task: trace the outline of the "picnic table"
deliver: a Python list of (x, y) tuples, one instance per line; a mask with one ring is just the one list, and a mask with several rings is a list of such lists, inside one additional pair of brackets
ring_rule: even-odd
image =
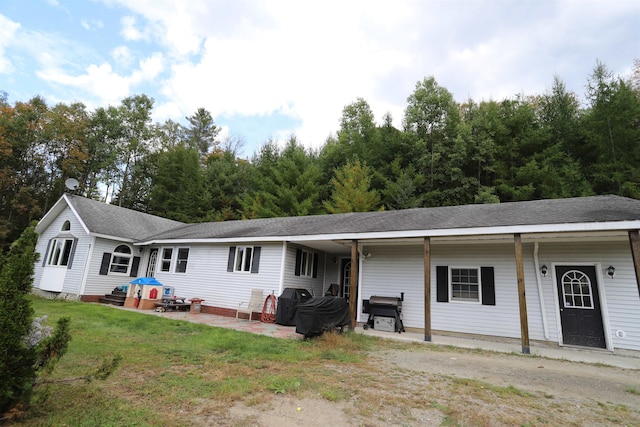
[(156, 311), (181, 311), (179, 310), (189, 311), (192, 303), (186, 302), (184, 297), (173, 297), (162, 297), (161, 301), (154, 303)]

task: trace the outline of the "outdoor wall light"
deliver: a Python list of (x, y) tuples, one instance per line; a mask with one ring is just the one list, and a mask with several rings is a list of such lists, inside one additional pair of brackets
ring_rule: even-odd
[(546, 276), (548, 272), (548, 269), (546, 265), (542, 265), (542, 268), (541, 266), (540, 271), (543, 277), (547, 277)]
[(607, 269), (607, 275), (611, 278), (613, 278), (615, 275), (615, 269), (614, 267), (610, 265)]

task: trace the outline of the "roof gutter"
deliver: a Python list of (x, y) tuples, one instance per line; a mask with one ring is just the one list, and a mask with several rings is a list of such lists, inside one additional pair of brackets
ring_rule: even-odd
[(528, 234), (592, 232), (626, 232), (633, 229), (640, 229), (640, 221), (618, 221), (616, 222), (577, 223), (550, 224), (546, 225), (521, 225), (490, 227), (456, 228), (451, 229), (383, 231), (375, 232), (299, 235), (232, 237), (214, 238), (193, 238), (155, 239), (138, 242), (134, 245), (169, 244), (196, 243), (220, 243), (243, 242), (280, 242), (285, 241), (298, 242), (324, 240), (355, 240), (419, 238), (428, 237), (436, 238), (441, 237), (452, 237), (456, 238), (482, 235), (486, 236), (509, 235), (516, 233), (523, 235)]

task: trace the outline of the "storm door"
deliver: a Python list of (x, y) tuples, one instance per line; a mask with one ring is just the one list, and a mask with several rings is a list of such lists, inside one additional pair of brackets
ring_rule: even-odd
[(556, 266), (556, 275), (563, 343), (569, 345), (573, 345), (602, 348), (606, 348), (602, 315), (597, 285), (596, 271), (594, 266)]
[(342, 261), (341, 287), (340, 296), (344, 298), (348, 303), (350, 296), (350, 291), (351, 261), (344, 259)]
[(149, 261), (148, 263), (146, 277), (154, 277), (155, 273), (157, 258), (158, 254), (158, 250), (157, 248), (153, 248), (150, 252)]

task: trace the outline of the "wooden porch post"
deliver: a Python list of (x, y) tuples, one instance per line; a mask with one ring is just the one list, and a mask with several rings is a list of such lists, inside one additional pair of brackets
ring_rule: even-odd
[(640, 236), (638, 230), (631, 230), (628, 232), (631, 249), (632, 257), (634, 265), (636, 279), (636, 283), (638, 288), (639, 295), (640, 297)]
[(528, 323), (525, 288), (524, 273), (522, 243), (520, 234), (516, 233), (514, 236), (515, 251), (516, 261), (517, 281), (519, 301), (521, 332), (522, 353), (526, 354), (530, 354)]
[(355, 328), (357, 321), (357, 313), (358, 287), (358, 242), (355, 238), (352, 242), (351, 253), (350, 287), (349, 302), (349, 310), (352, 323), (352, 328)]
[(430, 237), (425, 237), (424, 240), (424, 341), (431, 341), (431, 286), (430, 277), (431, 279), (431, 264), (430, 241)]

